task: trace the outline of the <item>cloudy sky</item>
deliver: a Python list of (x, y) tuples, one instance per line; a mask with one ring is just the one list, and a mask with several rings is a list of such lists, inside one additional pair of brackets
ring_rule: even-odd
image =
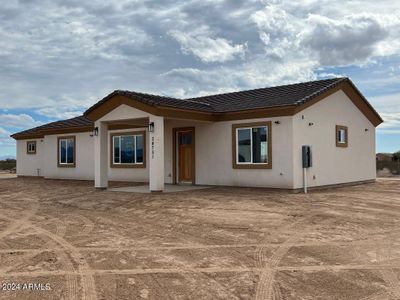
[(0, 6), (0, 156), (15, 155), (15, 144), (8, 134), (51, 121), (75, 116), (115, 89), (125, 89), (179, 97), (185, 97), (290, 83), (339, 76), (350, 77), (387, 122), (378, 128), (377, 151), (400, 151), (400, 2), (368, 0), (357, 1), (307, 0), (296, 1), (288, 0), (153, 0), (7, 0)]

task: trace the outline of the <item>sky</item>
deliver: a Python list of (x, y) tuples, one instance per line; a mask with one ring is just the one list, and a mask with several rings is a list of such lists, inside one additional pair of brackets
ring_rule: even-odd
[(8, 136), (16, 132), (52, 121), (76, 116), (114, 90), (123, 89), (182, 98), (342, 76), (350, 77), (356, 85), (386, 121), (377, 128), (377, 152), (392, 152), (400, 149), (400, 1), (270, 0), (108, 0), (7, 0), (0, 6), (0, 157), (15, 156), (15, 141)]

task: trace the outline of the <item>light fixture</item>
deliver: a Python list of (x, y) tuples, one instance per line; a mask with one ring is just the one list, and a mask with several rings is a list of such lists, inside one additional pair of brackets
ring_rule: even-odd
[(278, 120), (278, 121), (273, 122), (276, 124), (280, 124), (282, 123)]
[(98, 127), (95, 127), (93, 130), (91, 136), (90, 134), (91, 137), (96, 136), (98, 136)]
[(154, 131), (154, 122), (150, 122), (148, 126), (148, 128), (149, 132), (153, 133)]
[(365, 128), (365, 132), (366, 132), (370, 129), (367, 128)]

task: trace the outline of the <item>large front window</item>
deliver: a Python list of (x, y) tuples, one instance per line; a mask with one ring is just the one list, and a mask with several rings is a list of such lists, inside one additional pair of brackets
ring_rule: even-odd
[(145, 159), (145, 136), (144, 132), (137, 132), (133, 133), (112, 134), (112, 166), (131, 166), (144, 167)]
[(234, 156), (233, 167), (236, 168), (271, 168), (271, 122), (265, 122), (263, 123), (239, 124), (233, 125), (234, 149)]
[(69, 137), (59, 137), (58, 140), (58, 166), (61, 167), (71, 167), (75, 166), (75, 138), (76, 137), (73, 136)]

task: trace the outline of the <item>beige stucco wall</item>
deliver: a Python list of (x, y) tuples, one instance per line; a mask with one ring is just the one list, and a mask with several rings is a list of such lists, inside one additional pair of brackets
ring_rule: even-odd
[[(172, 151), (173, 153), (172, 136), (173, 128), (178, 127), (194, 126), (196, 138), (196, 184), (213, 185), (244, 186), (261, 187), (292, 188), (292, 178), (293, 174), (292, 163), (292, 117), (279, 117), (275, 118), (252, 119), (239, 121), (220, 122), (214, 123), (167, 119), (165, 127), (165, 168), (166, 182), (172, 182)], [(255, 122), (261, 121), (272, 121), (272, 169), (232, 169), (232, 124)], [(273, 122), (280, 120), (280, 125)]]
[[(45, 171), (43, 167), (44, 166), (43, 162), (44, 152), (44, 139), (30, 139), (28, 140), (17, 140), (16, 145), (17, 143), (17, 156), (16, 154), (17, 162), (17, 176), (45, 176)], [(27, 154), (27, 141), (36, 141), (36, 154)]]
[[(113, 181), (125, 181), (148, 182), (149, 180), (149, 165), (148, 161), (149, 155), (149, 135), (146, 127), (145, 129), (112, 130), (108, 132), (107, 153), (108, 153), (107, 158), (108, 180)], [(111, 147), (111, 143), (110, 134), (117, 132), (136, 131), (141, 131), (146, 130), (146, 155), (147, 161), (146, 168), (111, 168), (110, 165), (111, 156), (109, 152)], [(146, 118), (151, 116), (151, 114), (145, 112), (131, 107), (123, 104), (96, 121), (96, 123), (103, 122), (107, 122), (121, 120), (135, 119)]]
[[(45, 145), (44, 154), (45, 158), (43, 166), (46, 178), (67, 179), (93, 180), (94, 176), (94, 164), (93, 153), (94, 149), (93, 144), (93, 137), (90, 136), (91, 132), (86, 132), (82, 133), (57, 135), (45, 135)], [(58, 149), (57, 144), (57, 138), (61, 136), (72, 136), (73, 134), (76, 138), (76, 167), (72, 168), (58, 168), (57, 161), (58, 157), (57, 154)]]
[[(375, 148), (375, 127), (358, 109), (346, 95), (343, 91), (339, 91), (304, 110), (293, 117), (293, 132), (294, 181), (294, 188), (301, 188), (303, 185), (303, 181), (301, 158), (301, 149), (302, 145), (312, 145), (313, 165), (308, 171), (307, 179), (310, 186), (318, 186), (351, 182), (375, 179), (376, 175)], [(348, 147), (344, 148), (336, 147), (335, 130), (335, 125), (341, 125), (348, 126)], [(315, 124), (309, 127), (310, 122)]]
[[(343, 92), (339, 91), (292, 117), (282, 117), (220, 122), (216, 123), (175, 119), (164, 119), (164, 175), (166, 183), (172, 183), (173, 169), (173, 128), (182, 127), (196, 127), (196, 184), (285, 188), (301, 188), (303, 184), (301, 161), (301, 145), (311, 145), (313, 153), (313, 167), (308, 170), (308, 186), (317, 186), (375, 179), (375, 128)], [(57, 168), (57, 135), (49, 135), (37, 140), (37, 155), (26, 155), (26, 140), (17, 141), (17, 175), (37, 176), (37, 169), (41, 169), (41, 175), (49, 178), (94, 180), (94, 137), (90, 137), (90, 132), (76, 134), (76, 168)], [(255, 122), (272, 121), (272, 169), (232, 169), (232, 124)], [(150, 139), (146, 127), (146, 168), (110, 168), (110, 131), (108, 132), (107, 159), (107, 168), (108, 180), (149, 182)], [(148, 117), (153, 119), (152, 115), (125, 105), (121, 105), (100, 119), (95, 123)], [(337, 148), (335, 141), (335, 125), (348, 125), (349, 139), (348, 148)], [(112, 132), (133, 131), (129, 130), (117, 130)], [(311, 121), (314, 126), (308, 126)], [(276, 125), (274, 121), (281, 121)]]
[[(146, 158), (147, 162), (146, 164), (146, 168), (114, 168), (110, 167), (111, 163), (111, 155), (108, 151), (107, 160), (108, 166), (108, 179), (111, 181), (125, 181), (144, 182), (148, 182), (149, 178), (149, 166), (148, 162), (149, 154), (149, 135), (147, 131), (146, 132)], [(140, 129), (116, 130), (109, 131), (108, 138), (108, 150), (111, 151), (111, 142), (112, 142), (110, 137), (111, 133), (139, 131), (145, 130), (144, 127)]]

